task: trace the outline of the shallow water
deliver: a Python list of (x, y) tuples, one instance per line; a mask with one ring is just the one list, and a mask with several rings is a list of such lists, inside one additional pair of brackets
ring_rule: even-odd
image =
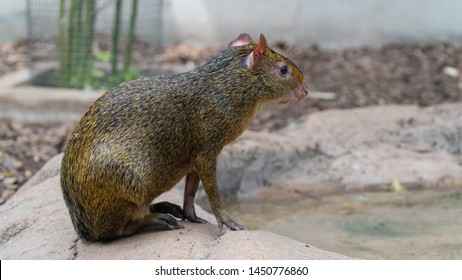
[(462, 190), (385, 192), (337, 195), (315, 199), (311, 198), (292, 200), (265, 202), (240, 202), (226, 207), (227, 211), (240, 223), (251, 229), (263, 229), (296, 239), (319, 248), (358, 258), (373, 259), (462, 259)]

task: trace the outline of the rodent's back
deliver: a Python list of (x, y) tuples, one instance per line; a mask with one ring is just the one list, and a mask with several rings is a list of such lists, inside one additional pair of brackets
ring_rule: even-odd
[[(162, 75), (136, 80), (116, 86), (99, 98), (88, 110), (82, 118), (70, 138), (65, 153), (65, 158), (81, 156), (91, 161), (90, 156), (100, 145), (121, 143), (131, 154), (148, 152), (171, 153), (176, 150), (188, 148), (186, 144), (181, 142), (194, 140), (189, 137), (200, 132), (196, 129), (201, 126), (198, 113), (204, 108), (209, 109), (217, 105), (220, 93), (219, 85), (225, 78), (218, 78), (217, 73), (222, 72), (235, 61), (235, 50), (225, 50), (208, 63), (190, 72), (173, 75)], [(177, 143), (177, 148), (165, 146), (169, 143)], [(80, 161), (72, 163), (79, 165)]]
[(175, 88), (178, 87), (170, 82), (176, 76), (159, 76), (119, 85), (99, 98), (84, 115), (69, 139), (62, 163), (61, 174), (61, 183), (65, 200), (69, 208), (74, 226), (81, 236), (91, 241), (91, 233), (100, 204), (111, 204), (111, 199), (120, 194), (125, 194), (127, 198), (142, 204), (148, 204), (181, 175), (170, 172), (170, 170), (188, 169), (192, 150), (184, 135), (188, 134), (188, 112), (182, 108), (185, 97), (181, 97), (183, 93)]
[[(235, 58), (234, 50), (226, 50), (219, 54), (216, 58), (205, 65), (187, 73), (172, 75), (162, 75), (136, 80), (116, 86), (102, 96), (89, 108), (69, 138), (61, 168), (61, 183), (65, 200), (69, 208), (74, 226), (81, 236), (91, 236), (91, 230), (94, 226), (94, 216), (100, 206), (95, 204), (111, 204), (110, 198), (122, 193), (129, 199), (148, 205), (156, 197), (170, 188), (192, 168), (192, 160), (197, 152), (207, 145), (207, 137), (223, 137), (207, 132), (206, 126), (216, 129), (226, 117), (226, 110), (215, 110), (223, 100), (219, 97), (221, 93), (217, 81), (217, 72), (223, 72), (227, 66), (232, 65)], [(202, 114), (209, 111), (212, 115)]]

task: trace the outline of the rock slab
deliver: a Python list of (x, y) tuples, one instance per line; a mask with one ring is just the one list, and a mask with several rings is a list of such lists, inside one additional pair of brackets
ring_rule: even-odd
[(225, 197), (237, 199), (283, 198), (285, 196), (316, 195), (339, 193), (351, 191), (390, 190), (394, 177), (409, 189), (441, 188), (462, 187), (462, 103), (452, 103), (423, 108), (399, 105), (371, 107), (347, 110), (330, 110), (310, 114), (281, 130), (269, 133), (248, 131), (224, 149), (218, 163), (218, 178), (222, 192)]
[[(216, 224), (192, 224), (184, 221), (185, 229), (159, 232), (149, 232), (107, 243), (88, 243), (79, 239), (73, 227), (61, 193), (58, 173), (62, 154), (54, 158), (10, 199), (0, 209), (0, 259), (347, 259), (348, 257), (338, 254), (318, 249), (295, 240), (265, 231), (246, 231), (236, 232), (219, 230)], [(158, 198), (158, 201), (166, 200), (181, 204), (182, 194), (180, 189), (176, 188)], [(214, 217), (197, 206), (198, 215), (212, 222), (216, 221)]]

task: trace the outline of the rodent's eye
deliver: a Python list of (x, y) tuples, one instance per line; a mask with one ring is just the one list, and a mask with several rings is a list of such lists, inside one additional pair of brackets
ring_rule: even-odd
[(286, 75), (288, 72), (288, 67), (285, 65), (284, 65), (280, 68), (280, 72), (282, 75)]

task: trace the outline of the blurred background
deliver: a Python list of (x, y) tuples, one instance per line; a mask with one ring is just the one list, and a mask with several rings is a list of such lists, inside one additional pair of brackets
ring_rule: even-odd
[[(462, 3), (456, 0), (443, 0), (439, 1), (429, 0), (384, 1), (376, 0), (331, 0), (327, 1), (301, 0), (280, 1), (276, 0), (265, 1), (259, 0), (249, 2), (244, 0), (229, 1), (197, 0), (192, 1), (184, 0), (139, 0), (140, 14), (152, 16), (149, 20), (153, 20), (160, 14), (163, 18), (163, 38), (166, 44), (185, 42), (195, 42), (203, 45), (219, 43), (224, 45), (228, 43), (230, 35), (245, 32), (257, 35), (262, 32), (274, 40), (282, 40), (288, 43), (309, 46), (314, 44), (323, 47), (336, 48), (370, 46), (378, 46), (385, 43), (410, 42), (437, 40), (460, 42), (462, 21), (460, 14)], [(0, 41), (13, 41), (27, 39), (27, 1), (4, 1), (0, 13), (1, 20)], [(31, 5), (49, 11), (46, 15), (49, 26), (49, 34), (57, 31), (58, 27), (55, 23), (59, 16), (60, 1), (46, 0), (30, 1)], [(106, 5), (114, 5), (113, 1), (94, 0), (97, 10)], [(130, 9), (124, 9), (124, 17), (128, 17)], [(131, 1), (124, 1), (125, 8), (129, 8)], [(100, 9), (96, 17), (101, 17)], [(113, 11), (114, 7), (108, 9)]]
[[(300, 103), (265, 107), (250, 127), (251, 132), (270, 139), (292, 135), (313, 143), (294, 159), (283, 151), (275, 152), (277, 159), (265, 149), (244, 155), (238, 166), (227, 165), (226, 160), (232, 161), (232, 153), (226, 151), (219, 177), (230, 211), (238, 221), (252, 229), (265, 229), (294, 238), (321, 248), (360, 258), (419, 259), (462, 259), (462, 93), (462, 0), (325, 0), (257, 0), (253, 1), (171, 0), (47, 0), (0, 1), (0, 179), (1, 205), (5, 202), (53, 156), (63, 151), (68, 136), (87, 106), (104, 91), (122, 82), (160, 73), (178, 73), (195, 68), (214, 56), (242, 32), (250, 33), (255, 40), (263, 32), (273, 49), (288, 57), (300, 67), (310, 88), (310, 96)], [(367, 139), (348, 144), (362, 130), (371, 132)], [(318, 119), (320, 124), (310, 131), (302, 125)], [(240, 142), (232, 148), (248, 151), (249, 147)], [(347, 116), (362, 114), (362, 118), (348, 122)], [(273, 162), (262, 164), (269, 158), (278, 162), (275, 170)], [(396, 150), (381, 151), (384, 146), (393, 146)], [(330, 146), (327, 139), (342, 139)], [(340, 158), (345, 155), (355, 155), (355, 159)], [(330, 177), (330, 172), (339, 168), (345, 173), (339, 171)], [(354, 152), (369, 146), (371, 151)], [(236, 182), (236, 173), (244, 173)], [(374, 150), (384, 153), (377, 157)], [(314, 137), (326, 134), (326, 139)]]

